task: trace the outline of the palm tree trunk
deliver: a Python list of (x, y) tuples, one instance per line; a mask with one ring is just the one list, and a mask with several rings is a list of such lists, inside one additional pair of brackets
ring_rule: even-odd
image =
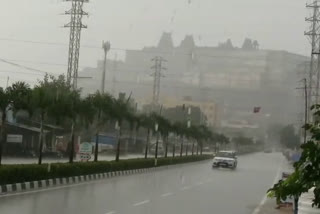
[(183, 151), (183, 137), (181, 137), (181, 141), (180, 150), (180, 157), (182, 157)]
[(174, 142), (173, 146), (172, 151), (173, 149), (172, 153), (173, 151), (173, 159), (175, 156), (175, 151), (176, 147)]
[(196, 151), (196, 155), (199, 155), (199, 142), (197, 140), (197, 144), (196, 147), (197, 145)]
[(115, 161), (118, 162), (120, 158), (118, 157), (120, 157), (120, 153), (121, 139), (121, 126), (119, 126), (118, 142), (117, 144), (116, 157)]
[(165, 136), (165, 140), (166, 138), (165, 143), (165, 158), (167, 158), (168, 148), (168, 136)]
[(158, 130), (156, 134), (157, 134), (156, 138), (156, 142), (155, 155), (155, 159), (159, 158), (158, 157), (158, 151), (159, 137), (159, 133)]
[(0, 134), (0, 166), (2, 163), (3, 147), (5, 140), (5, 126), (6, 116), (6, 112), (4, 111), (2, 111), (1, 125)]
[(73, 163), (74, 155), (74, 137), (75, 139), (74, 130), (74, 122), (72, 122), (71, 133), (70, 149), (69, 159), (69, 163)]
[(98, 160), (98, 153), (99, 139), (99, 134), (98, 130), (96, 134), (95, 147), (94, 158), (94, 162), (97, 162)]
[(147, 137), (145, 149), (145, 159), (147, 159), (148, 155), (148, 151), (149, 147), (148, 149), (149, 141), (150, 134), (150, 130), (148, 127), (147, 133)]
[(38, 164), (41, 165), (42, 163), (42, 158), (43, 142), (43, 118), (44, 116), (42, 112), (41, 117), (40, 129), (39, 144), (39, 153)]
[(186, 156), (188, 156), (188, 147), (189, 147), (187, 142), (186, 149)]
[(192, 149), (192, 157), (194, 154), (194, 142), (193, 140)]

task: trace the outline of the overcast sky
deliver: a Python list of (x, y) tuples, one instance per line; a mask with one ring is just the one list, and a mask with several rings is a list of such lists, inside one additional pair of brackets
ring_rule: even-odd
[[(102, 40), (110, 40), (113, 48), (118, 49), (132, 49), (155, 45), (163, 31), (172, 32), (175, 44), (179, 44), (182, 38), (187, 34), (193, 34), (198, 46), (214, 46), (230, 37), (236, 47), (241, 45), (245, 37), (253, 38), (259, 41), (261, 48), (270, 49), (284, 50), (309, 56), (310, 48), (309, 43), (304, 35), (308, 25), (304, 20), (308, 13), (303, 0), (176, 0), (92, 0), (85, 8), (91, 15), (82, 19), (89, 27), (83, 31), (81, 43), (85, 46), (93, 46), (98, 48), (81, 47), (80, 67), (95, 66), (97, 60), (102, 57), (102, 50), (97, 47), (101, 46)], [(22, 65), (53, 73), (61, 73), (66, 71), (68, 48), (67, 48), (69, 29), (61, 27), (69, 21), (69, 17), (61, 15), (70, 7), (70, 3), (59, 0), (1, 0), (0, 15), (1, 28), (0, 41), (0, 58), (10, 60)], [(10, 81), (25, 80), (32, 84), (34, 79), (43, 77), (41, 73), (28, 71), (0, 62), (0, 86), (5, 86), (6, 78), (10, 75)], [(60, 43), (55, 45), (18, 42), (22, 40), (39, 42)], [(116, 50), (119, 56), (124, 56), (124, 51)], [(112, 58), (115, 53), (114, 49), (110, 54)]]

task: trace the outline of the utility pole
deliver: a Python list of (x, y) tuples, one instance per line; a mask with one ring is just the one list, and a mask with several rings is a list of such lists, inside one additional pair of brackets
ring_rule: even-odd
[(112, 84), (112, 88), (111, 92), (113, 96), (116, 96), (116, 80), (117, 64), (117, 52), (115, 55), (113, 66), (113, 71)]
[(309, 100), (307, 108), (307, 115), (308, 121), (312, 121), (312, 117), (310, 114), (310, 109), (312, 105), (320, 103), (319, 102), (319, 96), (320, 66), (320, 60), (319, 56), (320, 52), (320, 14), (319, 10), (320, 6), (318, 2), (318, 0), (313, 0), (313, 2), (309, 4), (306, 5), (307, 8), (312, 10), (312, 14), (310, 17), (306, 18), (306, 21), (311, 23), (309, 31), (305, 32), (305, 34), (310, 40), (310, 41), (312, 48), (311, 54), (310, 69), (308, 77), (308, 100)]
[[(304, 121), (305, 125), (307, 124), (308, 120), (308, 100), (307, 85), (307, 80), (306, 78), (302, 79), (304, 80), (304, 89), (305, 105), (305, 116), (304, 120), (306, 121)], [(304, 128), (304, 144), (306, 143), (307, 135), (307, 130), (308, 129)]]
[[(310, 105), (308, 105), (310, 101), (307, 99), (309, 98), (308, 93), (307, 78), (304, 78), (300, 81), (303, 81), (303, 87), (297, 88), (295, 89), (303, 89), (304, 91), (304, 122), (303, 122), (305, 126), (308, 122), (308, 110), (309, 112), (308, 106)], [(303, 128), (304, 132), (303, 134), (304, 139), (303, 143), (305, 144), (307, 140), (307, 132), (306, 128)]]
[(64, 1), (71, 2), (72, 6), (71, 9), (65, 12), (66, 15), (70, 15), (71, 19), (69, 23), (63, 26), (70, 29), (69, 44), (68, 64), (67, 81), (75, 90), (77, 88), (78, 72), (79, 62), (80, 48), (81, 32), (82, 28), (87, 28), (87, 26), (83, 24), (82, 23), (82, 17), (88, 15), (88, 13), (84, 11), (83, 12), (83, 7), (84, 3), (88, 3), (90, 1), (88, 0), (66, 0)]
[(111, 46), (110, 42), (106, 41), (108, 42), (103, 42), (102, 47), (104, 51), (104, 62), (102, 76), (101, 91), (101, 93), (104, 93), (105, 91), (105, 78), (106, 74), (107, 62), (107, 54), (111, 47)]
[(150, 67), (153, 69), (154, 69), (154, 73), (151, 75), (154, 77), (153, 90), (153, 98), (152, 103), (153, 111), (155, 111), (156, 106), (160, 105), (159, 104), (160, 89), (160, 85), (161, 77), (164, 77), (164, 75), (162, 75), (162, 70), (166, 70), (166, 68), (162, 66), (163, 62), (167, 62), (166, 60), (159, 56), (152, 59), (153, 62), (154, 60), (154, 66)]

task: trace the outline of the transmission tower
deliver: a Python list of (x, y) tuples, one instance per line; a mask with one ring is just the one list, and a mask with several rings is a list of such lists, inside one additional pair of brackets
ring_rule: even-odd
[(164, 61), (165, 62), (167, 61), (161, 57), (156, 57), (151, 60), (154, 62), (154, 66), (150, 67), (153, 69), (154, 69), (154, 73), (151, 75), (154, 77), (153, 92), (153, 98), (152, 102), (153, 110), (155, 110), (155, 107), (159, 105), (160, 87), (161, 76), (162, 77), (164, 77), (164, 75), (162, 75), (162, 71), (167, 69), (162, 65)]
[(64, 1), (71, 2), (72, 6), (70, 10), (66, 11), (65, 14), (71, 16), (71, 19), (69, 23), (64, 26), (65, 27), (70, 28), (69, 48), (68, 63), (67, 80), (68, 84), (72, 84), (73, 89), (77, 88), (78, 72), (79, 60), (80, 48), (81, 32), (82, 28), (87, 28), (87, 26), (83, 24), (82, 23), (82, 17), (88, 15), (88, 13), (84, 11), (83, 12), (83, 7), (84, 3), (88, 3), (90, 1), (88, 0), (66, 0)]
[(315, 104), (319, 104), (319, 92), (320, 70), (320, 56), (319, 58), (320, 50), (320, 14), (319, 10), (320, 6), (318, 0), (313, 0), (313, 2), (309, 4), (306, 5), (307, 9), (312, 10), (312, 12), (311, 16), (306, 18), (306, 21), (310, 23), (310, 27), (308, 31), (304, 34), (308, 36), (308, 37), (310, 41), (312, 49), (311, 54), (310, 69), (308, 77), (308, 114), (307, 112), (309, 122), (312, 119), (310, 113), (310, 107)]

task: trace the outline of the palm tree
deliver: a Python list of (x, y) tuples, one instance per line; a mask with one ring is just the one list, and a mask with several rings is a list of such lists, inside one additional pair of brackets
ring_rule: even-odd
[(41, 85), (36, 85), (32, 91), (32, 93), (30, 103), (30, 108), (29, 108), (31, 115), (35, 112), (39, 113), (40, 126), (39, 143), (39, 151), (38, 164), (41, 165), (42, 163), (43, 142), (43, 132), (44, 132), (43, 128), (44, 122), (48, 115), (49, 111), (49, 110), (53, 105), (54, 96), (51, 91), (46, 85), (40, 84)]
[(159, 129), (165, 145), (165, 157), (167, 157), (168, 147), (168, 139), (169, 133), (172, 129), (172, 126), (169, 120), (161, 116), (159, 116), (157, 120), (157, 121), (159, 125)]
[(141, 126), (145, 128), (146, 130), (147, 128), (147, 136), (145, 148), (145, 154), (144, 156), (146, 160), (148, 157), (149, 145), (150, 141), (150, 137), (151, 129), (152, 129), (154, 124), (153, 125), (153, 121), (152, 118), (144, 114), (143, 114), (139, 116), (140, 118), (140, 120)]
[(113, 104), (112, 113), (112, 117), (117, 120), (118, 124), (118, 139), (116, 151), (116, 157), (115, 159), (118, 163), (120, 156), (121, 139), (122, 129), (122, 125), (124, 120), (132, 117), (133, 112), (129, 105), (130, 97), (126, 100), (125, 100), (122, 98), (116, 99), (118, 100), (114, 100)]
[[(96, 139), (95, 144), (94, 161), (96, 162), (98, 161), (98, 157), (99, 137), (99, 133), (103, 122), (107, 122), (108, 119), (112, 114), (114, 106), (113, 107), (114, 101), (114, 100), (112, 96), (106, 93), (103, 93), (97, 92), (94, 94), (89, 96), (87, 102), (91, 102), (92, 104), (94, 114), (95, 112), (96, 122)], [(104, 118), (105, 119), (101, 120), (103, 116)]]
[(175, 122), (173, 125), (173, 129), (175, 133), (179, 138), (180, 136), (180, 157), (182, 157), (183, 149), (183, 144), (184, 130), (185, 132), (184, 127), (184, 125), (180, 122)]

